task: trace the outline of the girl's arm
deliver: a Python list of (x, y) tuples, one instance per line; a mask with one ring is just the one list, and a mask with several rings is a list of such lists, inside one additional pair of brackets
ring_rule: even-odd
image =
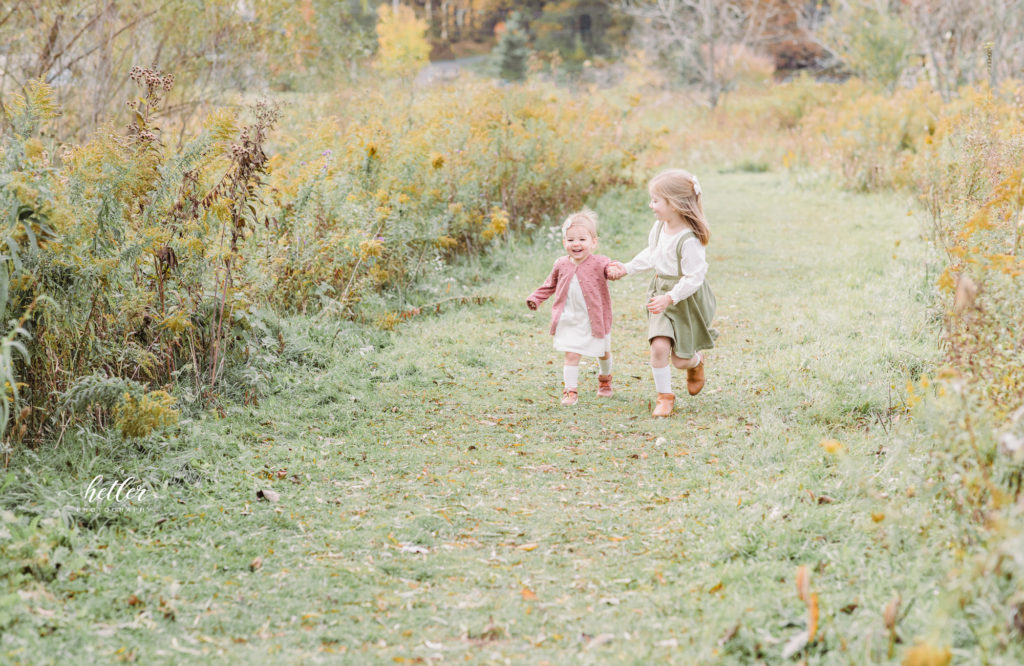
[(528, 307), (532, 310), (536, 310), (538, 306), (551, 296), (554, 292), (557, 286), (558, 278), (558, 267), (556, 263), (545, 282), (528, 297), (526, 302)]
[(696, 238), (690, 237), (683, 241), (681, 249), (681, 266), (683, 276), (669, 292), (674, 304), (694, 294), (704, 281), (708, 268), (704, 248)]
[(651, 269), (654, 265), (653, 253), (652, 248), (655, 241), (655, 234), (657, 227), (657, 222), (649, 234), (647, 246), (642, 250), (631, 260), (624, 265), (626, 274), (633, 274)]

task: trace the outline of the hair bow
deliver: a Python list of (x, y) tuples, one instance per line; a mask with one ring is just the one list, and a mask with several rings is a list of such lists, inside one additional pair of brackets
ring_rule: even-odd
[(702, 190), (698, 181), (694, 175), (692, 183), (695, 197), (696, 196), (700, 195)]

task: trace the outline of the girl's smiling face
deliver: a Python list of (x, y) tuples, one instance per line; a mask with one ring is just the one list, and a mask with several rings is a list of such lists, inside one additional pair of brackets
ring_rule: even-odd
[(597, 241), (585, 227), (577, 225), (572, 225), (564, 232), (563, 245), (568, 255), (576, 264), (580, 263), (589, 257), (597, 246)]

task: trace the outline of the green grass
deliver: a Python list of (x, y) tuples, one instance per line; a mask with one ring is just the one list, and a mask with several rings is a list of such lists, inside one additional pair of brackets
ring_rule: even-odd
[[(597, 399), (595, 362), (583, 366), (579, 405), (561, 407), (561, 358), (550, 346), (548, 305), (531, 314), (523, 300), (542, 281), (560, 250), (554, 243), (512, 244), (497, 251), (478, 292), (494, 301), (416, 318), (390, 335), (302, 319), (288, 324), (317, 346), (319, 364), (285, 363), (274, 378), (274, 391), (257, 406), (234, 405), (189, 419), (169, 443), (149, 442), (108, 458), (109, 443), (75, 432), (60, 447), (17, 458), (1, 496), (8, 512), (0, 522), (9, 555), (0, 601), (1, 661), (31, 663), (132, 660), (148, 663), (424, 663), (783, 663), (784, 644), (806, 627), (806, 612), (794, 586), (798, 566), (808, 566), (821, 609), (817, 640), (796, 655), (812, 663), (888, 662), (883, 608), (897, 594), (903, 599), (894, 658), (919, 639), (953, 647), (958, 660), (978, 657), (939, 591), (962, 543), (936, 494), (914, 474), (927, 450), (902, 411), (902, 386), (934, 363), (934, 333), (927, 326), (926, 248), (900, 200), (802, 186), (776, 173), (709, 173), (701, 177), (713, 231), (709, 278), (718, 297), (720, 344), (708, 357), (708, 387), (695, 399), (682, 395), (671, 419), (654, 420), (642, 305), (647, 279), (634, 277), (613, 284), (615, 397)], [(650, 221), (642, 191), (593, 202), (603, 220), (600, 252), (626, 260), (644, 244)], [(128, 512), (83, 511), (74, 497), (96, 473), (145, 478), (153, 494)], [(829, 437), (842, 441), (843, 451), (831, 455), (818, 444)], [(257, 489), (279, 492), (276, 504), (256, 499)]]

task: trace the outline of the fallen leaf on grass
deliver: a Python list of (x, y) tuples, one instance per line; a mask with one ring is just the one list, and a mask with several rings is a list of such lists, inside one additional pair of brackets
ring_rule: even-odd
[(723, 636), (719, 639), (718, 644), (719, 646), (723, 646), (734, 638), (738, 633), (740, 626), (741, 625), (737, 623), (727, 630)]
[(949, 647), (941, 648), (937, 648), (925, 643), (915, 645), (905, 653), (902, 663), (905, 666), (948, 666), (952, 660), (952, 655)]
[(400, 547), (401, 552), (404, 552), (418, 554), (427, 554), (431, 551), (427, 547), (416, 544), (405, 544)]
[(843, 450), (843, 445), (838, 440), (832, 439), (825, 439), (820, 442), (820, 446), (827, 452), (831, 454), (837, 454)]
[(807, 645), (809, 638), (808, 631), (802, 631), (791, 638), (784, 647), (782, 652), (782, 656), (784, 659), (788, 659), (801, 650)]
[[(810, 574), (808, 568), (803, 565), (797, 568), (796, 581), (798, 596), (805, 604), (807, 609), (807, 628), (803, 642), (796, 650), (800, 649), (814, 638), (818, 626), (819, 614), (818, 597), (810, 588)], [(787, 647), (797, 642), (799, 634), (787, 643)]]
[(257, 499), (264, 499), (272, 503), (278, 502), (281, 496), (276, 492), (272, 490), (268, 489), (261, 489), (256, 492)]
[(534, 601), (538, 599), (538, 596), (533, 591), (526, 587), (523, 587), (521, 591), (521, 595), (524, 600), (529, 601)]
[(614, 635), (610, 633), (603, 633), (592, 638), (586, 645), (584, 649), (589, 650), (602, 646), (614, 640)]
[(539, 544), (530, 542), (532, 543), (527, 543), (517, 546), (518, 550), (526, 551), (527, 552), (532, 551), (538, 548)]
[(811, 591), (811, 575), (807, 567), (802, 566), (797, 568), (797, 595), (807, 608), (807, 628), (786, 641), (785, 646), (782, 650), (782, 659), (787, 659), (795, 655), (802, 650), (814, 639), (814, 635), (818, 629), (818, 595)]
[(796, 585), (799, 598), (804, 602), (809, 595), (809, 572), (806, 566), (801, 566), (797, 568), (796, 579)]
[(484, 629), (479, 636), (480, 640), (495, 641), (507, 637), (507, 632), (504, 627), (498, 625), (493, 622), (493, 618), (491, 618), (488, 625)]
[(262, 567), (262, 558), (258, 556), (252, 560), (249, 566), (250, 571), (254, 572), (258, 570)]

